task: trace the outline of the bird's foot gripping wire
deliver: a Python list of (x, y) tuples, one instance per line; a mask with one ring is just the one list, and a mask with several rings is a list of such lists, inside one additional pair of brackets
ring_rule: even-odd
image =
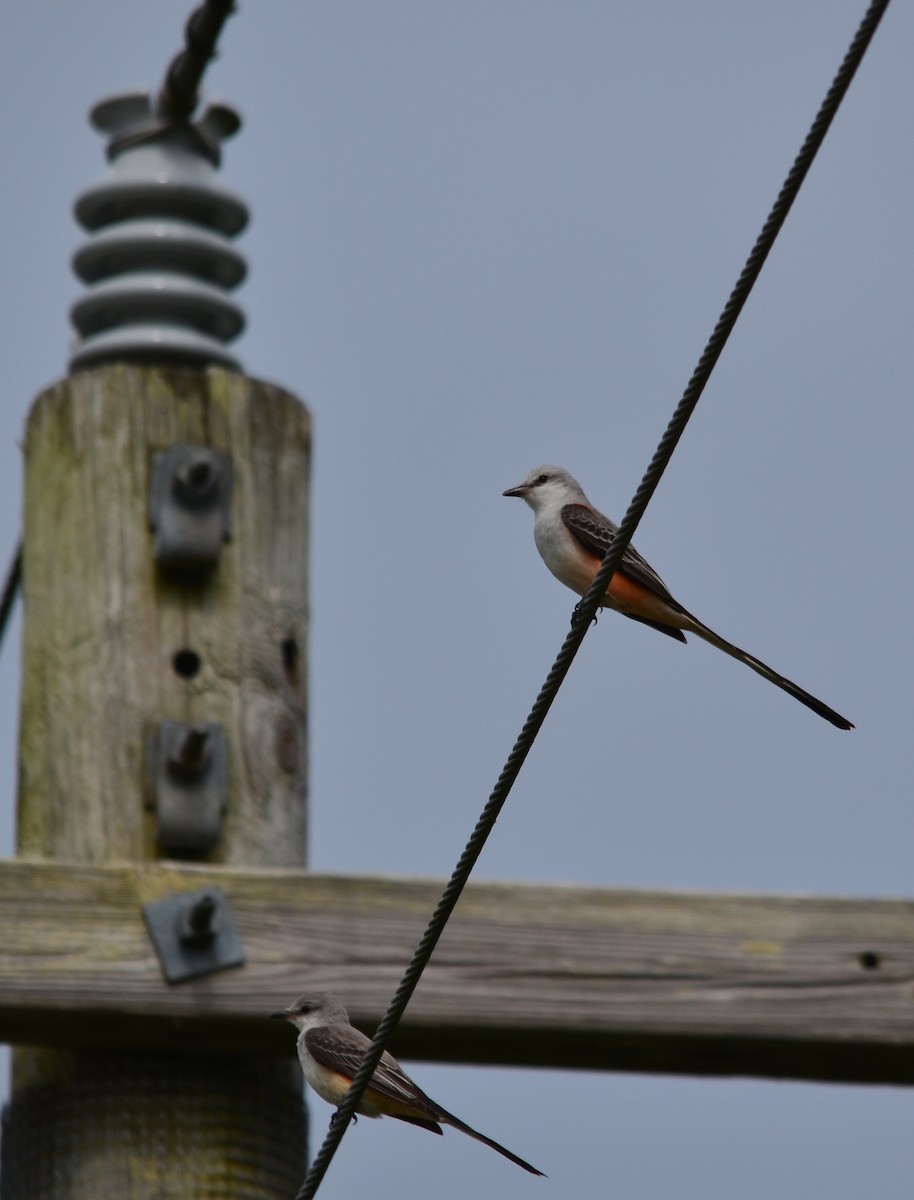
[[(336, 1109), (332, 1115), (330, 1123), (331, 1127), (336, 1124), (339, 1119), (339, 1109)], [(357, 1124), (357, 1115), (353, 1114), (351, 1117), (352, 1124), (355, 1125)]]
[[(580, 619), (580, 612), (583, 602), (584, 601), (579, 601), (575, 606), (572, 614), (571, 623), (572, 628), (576, 627)], [(598, 618), (597, 614), (602, 611), (602, 604), (592, 617), (592, 624), (596, 626)]]

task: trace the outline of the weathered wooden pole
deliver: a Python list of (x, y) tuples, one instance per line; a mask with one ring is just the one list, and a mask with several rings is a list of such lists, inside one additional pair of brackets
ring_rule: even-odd
[[(219, 840), (199, 861), (299, 867), (305, 857), (305, 672), (309, 422), (301, 402), (280, 389), (219, 369), (180, 371), (112, 366), (77, 373), (39, 395), (29, 416), (25, 444), (24, 581), (25, 619), (20, 753), (19, 852), (94, 862), (157, 857), (156, 822), (147, 779), (147, 741), (162, 720), (221, 724), (228, 748), (229, 799)], [(188, 582), (156, 568), (150, 519), (150, 472), (156, 455), (183, 443), (228, 453), (232, 466), (230, 534), (216, 568)]]
[[(302, 403), (282, 390), (241, 376), (223, 346), (244, 321), (224, 291), (244, 277), (244, 265), (226, 242), (247, 220), (243, 204), (213, 185), (219, 139), (237, 129), (237, 118), (219, 106), (195, 123), (161, 120), (147, 99), (130, 95), (96, 106), (94, 123), (111, 135), (109, 176), (77, 203), (77, 215), (93, 236), (74, 261), (89, 290), (72, 314), (79, 333), (73, 374), (38, 397), (28, 419), (25, 442), (24, 633), (18, 840), (19, 854), (85, 863), (146, 862), (169, 856), (213, 864), (303, 867), (306, 847), (306, 682), (309, 420)], [(118, 1195), (123, 1200), (284, 1198), (294, 1194), (304, 1172), (304, 1117), (301, 1079), (295, 1059), (265, 1060), (241, 1053), (120, 1052), (17, 1047), (3, 1136), (2, 1200), (71, 1200)], [(181, 989), (206, 1013), (223, 980), (240, 966), (161, 986)], [(180, 952), (205, 958), (214, 944), (213, 927), (180, 926)]]
[[(19, 817), (19, 853), (95, 863), (160, 857), (148, 778), (149, 741), (163, 720), (221, 725), (228, 751), (227, 798), (218, 841), (201, 857), (210, 862), (284, 866), (303, 865), (305, 854), (305, 676), (309, 423), (302, 405), (287, 393), (222, 370), (178, 371), (110, 366), (76, 374), (40, 395), (29, 417), (25, 445), (24, 638)], [(13, 1098), (6, 1130), (4, 1196), (52, 1198), (117, 1195), (128, 1198), (289, 1196), (303, 1174), (301, 1085), (296, 1062), (236, 1057), (16, 1049), (13, 1058)], [(232, 463), (231, 534), (215, 570), (188, 586), (156, 568), (149, 519), (150, 470), (156, 454), (184, 442), (228, 452)], [(205, 1005), (221, 978), (215, 974), (178, 984)]]

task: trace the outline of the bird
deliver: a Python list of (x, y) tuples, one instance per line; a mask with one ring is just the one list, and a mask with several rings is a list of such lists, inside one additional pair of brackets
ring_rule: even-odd
[[(522, 498), (535, 513), (534, 537), (537, 549), (552, 574), (578, 595), (585, 596), (619, 527), (591, 504), (578, 482), (566, 469), (549, 464), (532, 469), (520, 484), (505, 491), (503, 496)], [(853, 723), (762, 661), (721, 637), (698, 619), (673, 597), (663, 580), (633, 546), (629, 545), (609, 583), (600, 607), (607, 606), (681, 642), (686, 642), (685, 631), (690, 632), (746, 665), (841, 730), (854, 729)]]
[[(320, 992), (301, 996), (285, 1009), (271, 1014), (274, 1018), (287, 1020), (298, 1029), (297, 1052), (305, 1079), (319, 1096), (332, 1105), (340, 1106), (371, 1043), (368, 1037), (351, 1025), (346, 1008), (337, 997), (328, 993)], [(446, 1124), (485, 1144), (531, 1174), (543, 1176), (542, 1172), (494, 1140), (474, 1129), (444, 1109), (423, 1092), (405, 1072), (393, 1056), (385, 1050), (356, 1111), (372, 1119), (387, 1115), (441, 1135), (441, 1124)]]

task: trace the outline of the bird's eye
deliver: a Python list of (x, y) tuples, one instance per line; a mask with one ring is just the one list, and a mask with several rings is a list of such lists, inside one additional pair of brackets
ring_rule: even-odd
[(542, 484), (549, 481), (549, 475), (544, 473), (538, 476), (535, 482), (537, 485)]

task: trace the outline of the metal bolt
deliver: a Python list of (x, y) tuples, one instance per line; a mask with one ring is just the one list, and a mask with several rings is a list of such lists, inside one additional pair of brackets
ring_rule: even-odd
[(215, 897), (207, 891), (195, 901), (183, 914), (181, 922), (180, 940), (184, 943), (199, 943), (211, 940), (217, 935), (213, 924), (217, 906)]
[(190, 456), (176, 468), (174, 476), (175, 493), (181, 498), (192, 503), (199, 503), (211, 497), (217, 490), (220, 480), (220, 471), (217, 462), (213, 456), (205, 451), (198, 451)]
[(210, 732), (206, 728), (197, 726), (185, 731), (168, 759), (169, 767), (183, 777), (194, 778), (202, 774), (208, 762), (210, 746)]

